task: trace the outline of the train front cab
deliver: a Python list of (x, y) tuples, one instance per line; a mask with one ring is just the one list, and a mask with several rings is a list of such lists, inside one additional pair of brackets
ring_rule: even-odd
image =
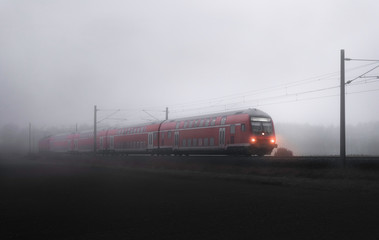
[(254, 154), (261, 156), (271, 154), (272, 150), (277, 147), (274, 127), (272, 119), (269, 117), (264, 117), (250, 116), (250, 121), (251, 131), (250, 136), (248, 140), (250, 141), (249, 153)]

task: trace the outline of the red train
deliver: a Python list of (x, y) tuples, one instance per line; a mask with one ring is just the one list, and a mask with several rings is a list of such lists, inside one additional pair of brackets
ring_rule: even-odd
[[(166, 120), (161, 122), (149, 123), (120, 128), (99, 130), (97, 133), (97, 151), (101, 153), (121, 153), (125, 154), (138, 153), (167, 154), (232, 154), (255, 155), (263, 156), (271, 153), (274, 148), (277, 147), (273, 122), (270, 116), (266, 113), (257, 109), (250, 109), (241, 111), (235, 111), (184, 118), (170, 120)], [(94, 135), (92, 131), (78, 133), (64, 134), (51, 136), (41, 139), (39, 143), (39, 148), (40, 152), (90, 152), (94, 150)]]

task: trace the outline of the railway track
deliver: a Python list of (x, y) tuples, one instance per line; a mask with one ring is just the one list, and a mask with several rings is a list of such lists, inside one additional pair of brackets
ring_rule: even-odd
[(126, 156), (118, 155), (81, 155), (59, 154), (50, 154), (46, 155), (35, 155), (32, 159), (47, 162), (54, 162), (58, 161), (62, 162), (79, 163), (86, 163), (104, 165), (118, 165), (134, 167), (151, 168), (167, 168), (196, 170), (197, 169), (206, 169), (210, 170), (224, 168), (276, 168), (311, 169), (352, 168), (367, 170), (379, 170), (379, 157), (363, 156), (350, 156), (346, 158), (345, 163), (337, 156), (302, 156), (284, 157), (266, 156), (262, 157), (256, 156), (238, 156), (216, 155), (165, 156), (161, 155), (130, 155)]

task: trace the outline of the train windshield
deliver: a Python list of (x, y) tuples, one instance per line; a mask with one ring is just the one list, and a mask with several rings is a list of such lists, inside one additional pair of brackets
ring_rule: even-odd
[(255, 134), (264, 135), (268, 136), (273, 134), (273, 127), (272, 122), (270, 118), (252, 117), (251, 120), (252, 132)]

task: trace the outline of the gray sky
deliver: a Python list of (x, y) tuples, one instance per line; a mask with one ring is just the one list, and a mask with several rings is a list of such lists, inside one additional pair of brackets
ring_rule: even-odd
[[(7, 123), (26, 125), (29, 121), (38, 126), (92, 124), (94, 104), (101, 109), (126, 109), (113, 117), (129, 119), (124, 124), (151, 119), (142, 109), (163, 120), (166, 105), (170, 110), (170, 118), (234, 109), (256, 107), (270, 114), (276, 122), (339, 125), (339, 67), (340, 49), (345, 49), (346, 57), (357, 58), (379, 59), (379, 33), (377, 27), (379, 20), (379, 1), (375, 0), (260, 1), (242, 0), (225, 1), (215, 0), (184, 1), (170, 0), (161, 1), (153, 0), (126, 1), (122, 0), (74, 0), (36, 1), (25, 0), (13, 1), (0, 1), (0, 126)], [(357, 79), (352, 86), (347, 86), (347, 125), (363, 122), (379, 121), (379, 80)], [(376, 66), (365, 62), (346, 62), (347, 73), (346, 80), (352, 79)], [(102, 111), (99, 115), (100, 119), (110, 113)], [(368, 75), (379, 75), (379, 70), (375, 70)], [(121, 124), (118, 120), (109, 124)]]

